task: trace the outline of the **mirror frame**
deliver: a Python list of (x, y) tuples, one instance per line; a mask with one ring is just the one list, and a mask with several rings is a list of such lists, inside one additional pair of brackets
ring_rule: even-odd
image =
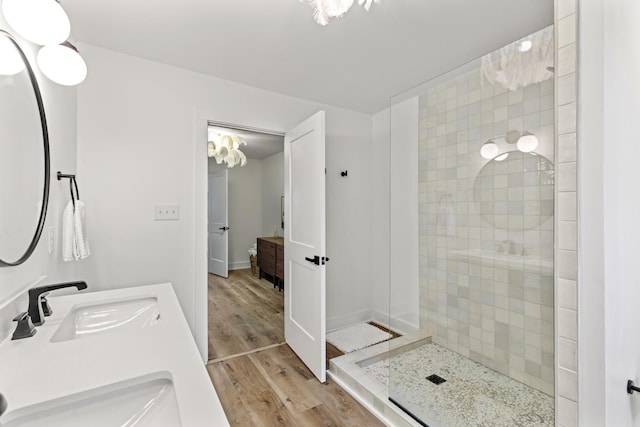
[(44, 159), (44, 185), (42, 197), (42, 203), (37, 227), (30, 243), (24, 254), (17, 261), (8, 261), (0, 258), (0, 267), (8, 267), (17, 266), (25, 262), (32, 254), (37, 246), (43, 230), (45, 222), (48, 206), (50, 187), (50, 160), (49, 139), (48, 130), (43, 102), (39, 86), (32, 68), (24, 52), (12, 34), (4, 30), (0, 29), (0, 37), (6, 37), (13, 43), (24, 63), (30, 79), (35, 96), (39, 112), (43, 139)]

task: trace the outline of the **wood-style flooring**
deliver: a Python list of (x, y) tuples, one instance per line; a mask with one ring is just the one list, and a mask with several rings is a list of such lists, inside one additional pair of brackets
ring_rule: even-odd
[[(329, 378), (325, 384), (319, 382), (291, 349), (284, 343), (283, 322), (283, 293), (274, 288), (269, 281), (252, 276), (249, 269), (231, 271), (228, 280), (209, 274), (209, 349), (211, 361), (206, 366), (231, 426), (384, 426), (381, 422), (334, 382)], [(327, 358), (342, 355), (340, 351), (327, 345)]]

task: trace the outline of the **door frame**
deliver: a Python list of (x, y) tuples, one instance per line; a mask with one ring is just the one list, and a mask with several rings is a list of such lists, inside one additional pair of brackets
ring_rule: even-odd
[[(193, 305), (194, 319), (187, 319), (192, 328), (195, 342), (203, 362), (208, 363), (208, 276), (207, 253), (207, 214), (208, 164), (207, 147), (208, 129), (209, 125), (229, 127), (285, 136), (286, 131), (276, 129), (285, 129), (290, 125), (280, 120), (269, 129), (254, 125), (254, 120), (220, 121), (213, 120), (213, 118), (222, 116), (224, 113), (209, 110), (195, 109), (193, 119), (193, 189), (194, 193), (193, 236), (194, 245), (193, 260), (194, 284)], [(297, 119), (293, 118), (290, 123), (295, 124)], [(303, 112), (301, 121), (306, 117)]]

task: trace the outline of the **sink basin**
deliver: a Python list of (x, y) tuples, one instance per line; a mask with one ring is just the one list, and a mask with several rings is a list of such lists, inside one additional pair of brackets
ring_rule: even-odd
[(49, 401), (12, 411), (9, 401), (9, 411), (3, 415), (1, 426), (6, 427), (34, 427), (38, 426), (57, 427), (115, 426), (122, 427), (180, 427), (181, 423), (174, 389), (170, 374), (163, 373), (137, 378)]
[(156, 325), (160, 320), (160, 314), (158, 302), (156, 296), (108, 302), (90, 305), (83, 305), (72, 308), (52, 337), (51, 342), (58, 342), (87, 337), (100, 334), (108, 333), (115, 330), (144, 328)]

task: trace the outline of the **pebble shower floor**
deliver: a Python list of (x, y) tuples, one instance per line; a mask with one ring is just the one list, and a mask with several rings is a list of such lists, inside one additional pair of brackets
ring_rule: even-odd
[[(391, 373), (390, 396), (399, 401), (431, 427), (486, 426), (510, 426), (554, 426), (554, 398), (524, 384), (507, 377), (441, 346), (432, 343), (400, 354), (391, 358), (391, 372), (389, 368), (389, 358), (365, 367), (365, 371), (382, 384), (389, 385), (389, 377)], [(446, 380), (436, 385), (425, 378), (434, 374)]]

